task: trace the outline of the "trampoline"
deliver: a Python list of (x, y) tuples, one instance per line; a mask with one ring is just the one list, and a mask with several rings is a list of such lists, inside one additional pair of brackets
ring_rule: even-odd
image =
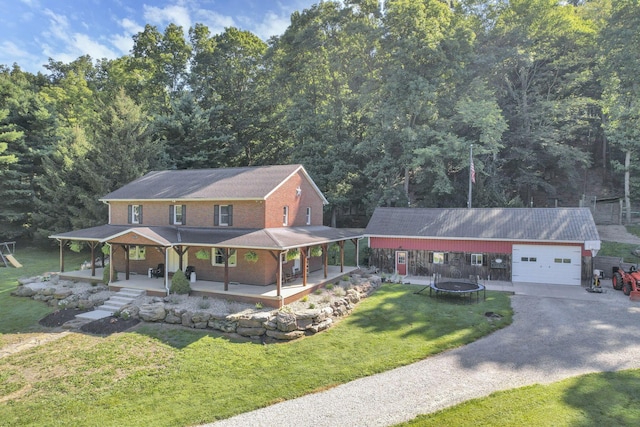
[(429, 295), (432, 296), (434, 292), (436, 297), (443, 296), (457, 296), (463, 298), (468, 296), (470, 302), (472, 302), (475, 293), (476, 302), (479, 302), (479, 295), (481, 291), (483, 294), (483, 300), (486, 300), (486, 290), (485, 286), (470, 280), (465, 280), (445, 279), (442, 281), (435, 281), (429, 285)]

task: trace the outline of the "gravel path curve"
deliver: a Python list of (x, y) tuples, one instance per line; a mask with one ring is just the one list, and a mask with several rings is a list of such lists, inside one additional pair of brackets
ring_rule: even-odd
[(577, 298), (513, 295), (514, 321), (510, 326), (471, 344), (407, 366), (351, 382), (326, 391), (284, 402), (218, 422), (208, 426), (261, 426), (265, 425), (292, 426), (386, 426), (409, 420), (420, 414), (426, 414), (473, 398), (485, 396), (493, 392), (538, 383), (549, 383), (573, 376), (593, 372), (640, 368), (640, 328), (633, 325), (640, 323), (640, 303), (631, 301), (620, 293), (611, 290), (608, 294), (588, 294), (595, 298), (584, 299), (584, 289), (576, 289), (582, 292)]

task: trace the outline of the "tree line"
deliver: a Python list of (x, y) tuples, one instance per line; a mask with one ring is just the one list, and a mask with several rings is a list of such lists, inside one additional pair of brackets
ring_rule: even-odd
[(111, 60), (83, 56), (67, 64), (50, 59), (39, 74), (22, 71), (18, 64), (0, 66), (0, 240), (43, 238), (51, 234), (106, 223), (107, 211), (98, 198), (152, 170), (224, 167), (302, 163), (329, 200), (325, 220), (332, 225), (355, 225), (348, 213), (368, 214), (378, 206), (466, 207), (470, 148), (473, 143), (475, 175), (473, 207), (546, 206), (554, 199), (574, 204), (583, 190), (586, 175), (598, 168), (612, 188), (628, 187), (627, 198), (639, 193), (640, 180), (634, 179), (639, 150), (640, 0), (446, 0), (346, 0), (342, 2), (324, 1), (293, 15), (286, 32), (265, 42), (250, 32), (231, 27), (216, 35), (200, 23), (187, 30), (171, 23), (163, 31), (150, 25), (134, 36), (131, 54)]

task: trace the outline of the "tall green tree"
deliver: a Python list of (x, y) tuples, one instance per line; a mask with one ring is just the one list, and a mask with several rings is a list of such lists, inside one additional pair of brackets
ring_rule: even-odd
[(640, 195), (640, 181), (636, 178), (640, 169), (635, 166), (640, 160), (640, 88), (638, 81), (640, 70), (640, 36), (637, 29), (640, 22), (640, 2), (636, 0), (627, 1), (611, 2), (611, 11), (606, 27), (601, 34), (600, 45), (602, 49), (602, 73), (601, 80), (604, 87), (603, 103), (606, 116), (605, 132), (610, 143), (624, 154), (624, 164), (618, 163), (618, 170), (624, 172), (624, 190), (626, 213), (626, 218), (631, 218), (631, 197)]

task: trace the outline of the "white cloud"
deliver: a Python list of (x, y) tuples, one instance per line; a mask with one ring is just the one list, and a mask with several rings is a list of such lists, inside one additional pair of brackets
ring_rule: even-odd
[(98, 59), (107, 58), (112, 59), (118, 56), (113, 50), (86, 34), (72, 31), (66, 16), (57, 14), (46, 8), (43, 13), (49, 18), (49, 28), (42, 33), (46, 41), (42, 46), (43, 53), (57, 61), (70, 62), (81, 56), (89, 54), (93, 59)]
[(271, 11), (268, 11), (265, 15), (262, 21), (254, 25), (252, 31), (259, 37), (264, 40), (266, 40), (272, 36), (284, 34), (284, 32), (290, 24), (290, 14), (284, 15), (278, 15)]
[(218, 34), (223, 32), (225, 28), (232, 27), (237, 25), (232, 17), (224, 15), (214, 11), (202, 9), (198, 9), (195, 13), (198, 23), (201, 23), (207, 26), (212, 34)]
[(113, 34), (108, 37), (111, 44), (122, 54), (129, 54), (133, 47), (133, 35), (134, 35), (144, 30), (144, 27), (132, 20), (127, 18), (118, 21), (118, 25), (124, 29), (123, 34)]
[(149, 6), (145, 4), (143, 7), (144, 10), (143, 15), (146, 21), (152, 24), (164, 27), (171, 22), (182, 27), (186, 33), (191, 26), (191, 17), (188, 9), (179, 5), (171, 5), (164, 8), (160, 8), (153, 6)]
[[(5, 41), (0, 44), (0, 52), (2, 52), (2, 56), (8, 58), (13, 58), (11, 62), (16, 62), (16, 60), (28, 59), (32, 59), (33, 57), (29, 52), (21, 48), (14, 43), (10, 41)], [(0, 61), (0, 63), (5, 63), (5, 61)]]

